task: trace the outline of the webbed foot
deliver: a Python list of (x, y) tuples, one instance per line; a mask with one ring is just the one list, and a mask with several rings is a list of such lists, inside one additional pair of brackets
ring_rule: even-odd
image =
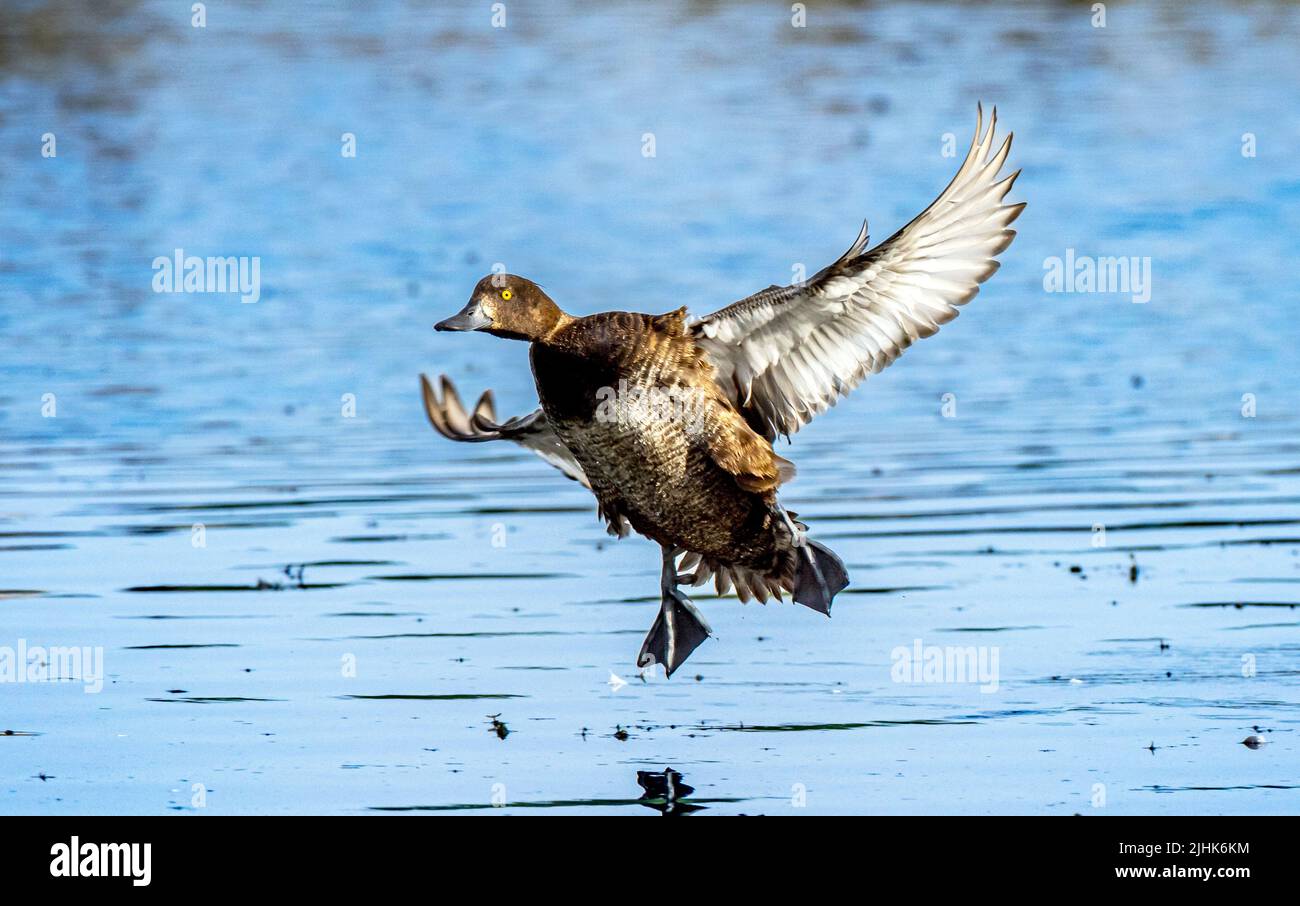
[(676, 551), (665, 546), (661, 584), (661, 607), (638, 655), (637, 666), (643, 668), (663, 665), (668, 678), (710, 634), (711, 630), (703, 616), (686, 595), (676, 589), (678, 578), (675, 565)]
[(652, 667), (656, 664), (663, 664), (668, 678), (686, 660), (695, 649), (711, 635), (711, 630), (703, 616), (684, 594), (675, 589), (663, 597), (660, 610), (641, 648), (636, 665), (641, 668)]

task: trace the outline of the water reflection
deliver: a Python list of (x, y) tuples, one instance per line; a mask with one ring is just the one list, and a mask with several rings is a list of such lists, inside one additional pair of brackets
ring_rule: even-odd
[(695, 789), (683, 782), (683, 775), (669, 767), (661, 772), (637, 771), (637, 783), (644, 791), (637, 803), (649, 808), (658, 811), (665, 816), (683, 816), (707, 808), (687, 801)]

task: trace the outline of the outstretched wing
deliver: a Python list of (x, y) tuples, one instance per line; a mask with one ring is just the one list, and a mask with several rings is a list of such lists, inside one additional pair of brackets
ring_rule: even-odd
[(1002, 204), (1020, 171), (1003, 178), (999, 174), (1010, 150), (1011, 134), (992, 155), (996, 109), (982, 138), (982, 106), (971, 148), (950, 184), (927, 209), (887, 240), (869, 251), (866, 223), (851, 247), (836, 261), (803, 284), (769, 288), (692, 323), (689, 328), (714, 365), (719, 383), (756, 428), (770, 437), (792, 434), (848, 393), (869, 374), (881, 371), (918, 338), (928, 337), (956, 315), (1000, 265), (994, 257), (1007, 248), (1016, 234), (1009, 227), (1025, 204)]
[(434, 429), (448, 439), (461, 442), (482, 442), (496, 440), (509, 440), (531, 450), (572, 479), (590, 488), (588, 479), (580, 465), (549, 425), (545, 415), (540, 408), (529, 414), (499, 423), (495, 414), (492, 390), (485, 391), (471, 413), (467, 413), (451, 381), (445, 376), (439, 377), (442, 393), (441, 400), (426, 376), (421, 374), (421, 383), (425, 410)]

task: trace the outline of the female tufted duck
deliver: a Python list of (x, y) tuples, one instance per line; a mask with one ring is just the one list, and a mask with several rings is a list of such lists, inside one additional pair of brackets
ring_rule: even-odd
[(660, 316), (614, 311), (579, 318), (566, 314), (532, 281), (505, 273), (480, 279), (462, 312), (435, 325), (438, 330), (477, 331), (528, 341), (540, 408), (528, 415), (498, 423), (490, 390), (467, 413), (449, 379), (441, 377), (441, 395), (421, 376), (425, 408), (435, 430), (456, 441), (510, 440), (530, 449), (593, 492), (610, 533), (623, 538), (633, 529), (662, 547), (661, 607), (638, 655), (639, 668), (661, 663), (669, 677), (710, 633), (708, 624), (678, 586), (713, 580), (720, 595), (734, 586), (742, 602), (790, 593), (794, 601), (829, 616), (832, 598), (849, 584), (844, 565), (834, 553), (806, 536), (806, 527), (777, 501), (777, 487), (794, 476), (794, 467), (771, 448), (776, 435), (791, 435), (874, 372), (886, 367), (915, 340), (935, 333), (999, 266), (995, 259), (1016, 236), (1009, 227), (1025, 204), (1002, 204), (1019, 173), (999, 175), (1010, 149), (1011, 135), (993, 152), (996, 109), (982, 138), (982, 109), (971, 148), (951, 183), (927, 209), (882, 244), (867, 250), (867, 224), (842, 257), (802, 284), (768, 288), (701, 319), (687, 320), (684, 308)]

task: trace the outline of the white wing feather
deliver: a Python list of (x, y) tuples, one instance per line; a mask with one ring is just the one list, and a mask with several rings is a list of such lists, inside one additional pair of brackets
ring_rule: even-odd
[(867, 251), (867, 224), (843, 256), (804, 284), (767, 289), (692, 323), (691, 329), (716, 368), (718, 382), (737, 404), (760, 418), (769, 435), (792, 434), (859, 384), (869, 374), (882, 370), (916, 340), (933, 334), (979, 291), (979, 285), (998, 269), (997, 255), (1007, 248), (1016, 234), (1009, 227), (1025, 205), (1002, 203), (1020, 172), (999, 176), (1011, 148), (1011, 135), (993, 152), (996, 109), (982, 138), (982, 107), (971, 148), (950, 184), (926, 210), (883, 243)]

